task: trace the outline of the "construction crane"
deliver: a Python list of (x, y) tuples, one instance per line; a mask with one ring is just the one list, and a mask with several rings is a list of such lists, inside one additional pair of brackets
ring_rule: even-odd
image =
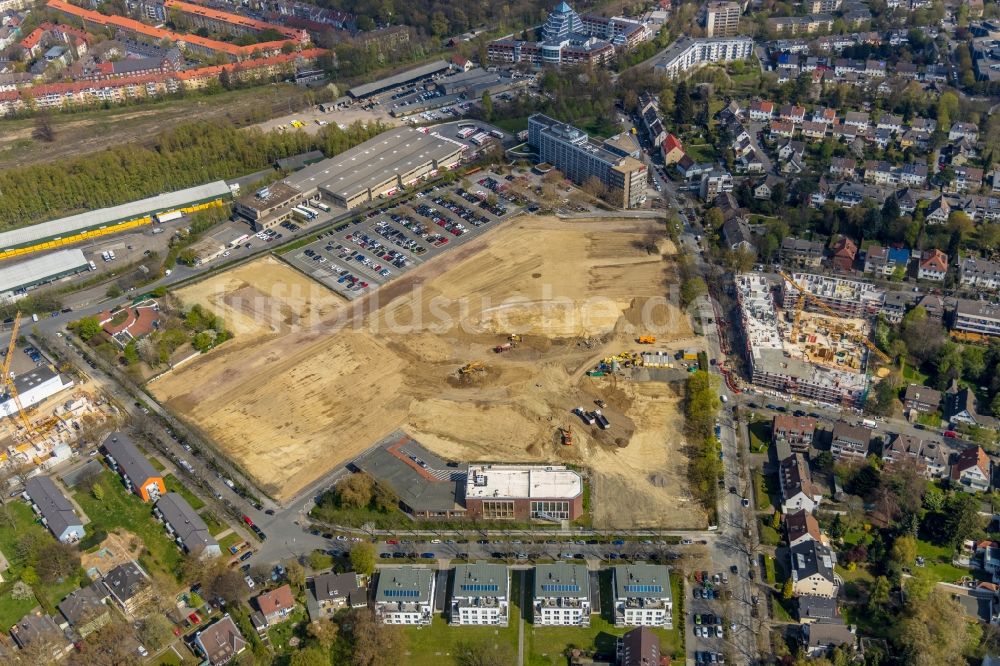
[[(792, 333), (793, 341), (798, 338), (798, 325), (805, 300), (807, 297), (827, 314), (837, 319), (841, 319), (843, 315), (834, 310), (817, 297), (808, 292), (806, 288), (797, 282), (789, 275), (780, 269), (778, 272), (781, 277), (796, 288), (799, 293), (795, 308)], [(885, 363), (891, 363), (892, 359), (865, 336), (855, 333), (847, 333), (851, 338), (861, 343)]]
[(33, 429), (21, 402), (13, 379), (10, 372), (10, 365), (16, 349), (17, 337), (20, 325), (21, 317), (21, 313), (18, 311), (15, 316), (11, 332), (11, 337), (2, 366), (2, 383), (6, 388), (10, 396), (13, 400), (17, 409), (18, 415), (28, 434), (32, 433)]

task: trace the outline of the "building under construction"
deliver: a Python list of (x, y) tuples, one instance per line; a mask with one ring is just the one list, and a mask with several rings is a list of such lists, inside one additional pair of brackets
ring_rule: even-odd
[(751, 274), (737, 276), (736, 288), (747, 355), (752, 371), (752, 384), (817, 401), (849, 407), (857, 407), (863, 403), (869, 383), (865, 372), (868, 352), (858, 336), (868, 335), (867, 322), (862, 319), (841, 319), (804, 313), (795, 319), (793, 309), (797, 306), (798, 294), (791, 299), (791, 308), (786, 311), (787, 317), (780, 316), (772, 294), (772, 284), (763, 276)]

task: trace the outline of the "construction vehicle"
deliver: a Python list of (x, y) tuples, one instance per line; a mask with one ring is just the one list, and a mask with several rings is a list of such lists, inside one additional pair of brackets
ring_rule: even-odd
[(596, 398), (595, 403), (599, 408), (606, 408), (606, 402), (602, 399), (597, 399)]
[(581, 407), (573, 408), (573, 413), (577, 415), (586, 425), (595, 425), (596, 419), (591, 413), (587, 412)]
[[(783, 271), (777, 271), (781, 277), (796, 288), (799, 292), (794, 314), (792, 334), (794, 342), (798, 336), (798, 326), (803, 306), (807, 297), (812, 303), (816, 305), (828, 315), (838, 320), (843, 318), (842, 314), (838, 313), (815, 296), (809, 293), (805, 287), (797, 282), (789, 275)], [(847, 336), (862, 344), (867, 348), (884, 363), (889, 363), (893, 360), (865, 336), (854, 332), (844, 332)]]
[(522, 336), (519, 334), (510, 334), (508, 337), (508, 341), (515, 344), (520, 343), (522, 340)]
[(513, 349), (513, 345), (510, 342), (503, 344), (495, 346), (493, 349), (494, 352), (500, 354), (509, 351)]
[(639, 336), (637, 340), (638, 344), (653, 344), (657, 341), (655, 336)]
[(561, 439), (562, 445), (567, 446), (572, 446), (573, 443), (571, 426), (567, 426), (560, 429), (561, 433)]
[(476, 372), (485, 372), (485, 363), (481, 361), (474, 361), (466, 364), (459, 369), (459, 373), (462, 375), (467, 375)]
[(600, 410), (595, 410), (593, 413), (594, 417), (596, 418), (597, 424), (600, 428), (606, 430), (610, 425), (609, 420), (604, 416)]

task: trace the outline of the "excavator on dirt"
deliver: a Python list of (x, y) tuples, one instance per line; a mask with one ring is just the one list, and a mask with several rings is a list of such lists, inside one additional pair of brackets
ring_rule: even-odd
[(484, 372), (486, 368), (484, 361), (472, 361), (461, 367), (459, 370), (459, 375), (469, 375), (478, 372)]
[(562, 445), (567, 446), (573, 446), (572, 430), (571, 426), (568, 426), (560, 428), (561, 436), (561, 441)]

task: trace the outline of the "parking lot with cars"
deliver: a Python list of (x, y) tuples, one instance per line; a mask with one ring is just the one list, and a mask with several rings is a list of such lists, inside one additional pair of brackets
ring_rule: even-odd
[[(699, 664), (725, 664), (724, 649), (727, 636), (737, 628), (735, 623), (723, 616), (723, 610), (732, 594), (729, 584), (729, 574), (723, 573), (711, 574), (707, 571), (696, 571), (691, 587), (693, 599), (688, 603), (691, 619), (687, 623), (691, 630), (692, 635), (690, 639), (695, 662)], [(737, 575), (739, 571), (733, 571), (732, 575)]]
[(507, 192), (504, 177), (481, 171), (473, 176), (467, 189), (458, 184), (425, 188), (407, 202), (375, 209), (364, 215), (347, 220), (321, 235), (317, 240), (286, 255), (286, 259), (317, 280), (351, 300), (364, 295), (395, 278), (430, 258), (467, 241), (516, 213), (524, 202)]

